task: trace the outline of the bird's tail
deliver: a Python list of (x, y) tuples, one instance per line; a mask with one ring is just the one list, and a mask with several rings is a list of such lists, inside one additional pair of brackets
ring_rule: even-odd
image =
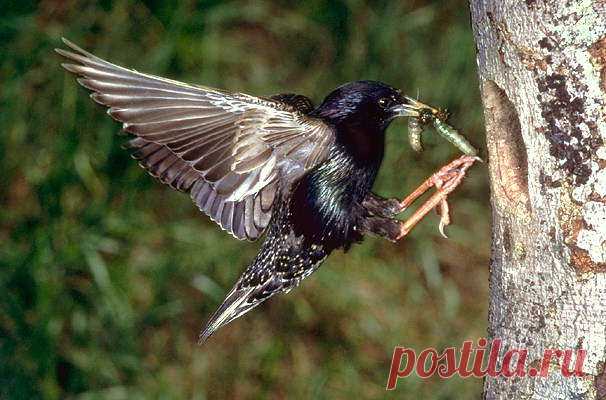
[(283, 228), (287, 223), (279, 219), (282, 215), (278, 214), (278, 219), (275, 220), (261, 249), (254, 261), (244, 272), (218, 309), (211, 317), (199, 336), (199, 344), (203, 343), (217, 330), (251, 310), (272, 296), (279, 293), (285, 293), (298, 286), (301, 281), (315, 271), (330, 252), (321, 245), (306, 242), (303, 236), (296, 236), (293, 231), (283, 232), (274, 232), (278, 228)]
[(238, 284), (236, 284), (226, 297), (224, 301), (221, 305), (209, 319), (199, 336), (198, 344), (202, 344), (216, 331), (223, 326), (249, 311), (261, 303), (261, 301), (250, 302), (249, 300), (251, 292), (254, 290), (254, 287), (238, 288)]

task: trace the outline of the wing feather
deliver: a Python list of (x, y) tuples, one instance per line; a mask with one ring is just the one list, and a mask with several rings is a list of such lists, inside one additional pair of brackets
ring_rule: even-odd
[(223, 228), (238, 238), (253, 240), (260, 236), (270, 221), (273, 203), (280, 191), (285, 191), (307, 171), (323, 161), (334, 138), (333, 130), (321, 121), (307, 116), (295, 106), (304, 99), (306, 113), (312, 102), (302, 96), (283, 95), (284, 101), (260, 98), (240, 93), (231, 93), (207, 87), (191, 85), (142, 73), (112, 64), (63, 39), (70, 50), (56, 49), (69, 62), (62, 64), (65, 69), (78, 76), (77, 81), (92, 92), (91, 97), (94, 101), (107, 107), (109, 116), (123, 123), (123, 129), (137, 137), (128, 144), (133, 150), (133, 157), (154, 177), (178, 190), (189, 192), (193, 202)]

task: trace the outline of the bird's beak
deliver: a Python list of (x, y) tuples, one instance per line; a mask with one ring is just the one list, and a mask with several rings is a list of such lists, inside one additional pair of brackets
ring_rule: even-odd
[(391, 109), (394, 117), (419, 117), (421, 110), (429, 110), (433, 113), (435, 113), (439, 110), (437, 110), (408, 96), (404, 96), (404, 102), (396, 105)]
[(397, 104), (391, 108), (392, 115), (395, 117), (419, 117), (419, 109), (411, 104), (406, 103), (404, 104)]

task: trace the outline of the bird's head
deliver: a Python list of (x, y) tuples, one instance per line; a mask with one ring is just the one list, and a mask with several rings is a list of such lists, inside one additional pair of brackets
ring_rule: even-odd
[(334, 125), (339, 126), (345, 125), (363, 127), (371, 131), (383, 132), (392, 120), (401, 116), (416, 116), (417, 112), (401, 92), (401, 91), (381, 82), (373, 81), (357, 81), (342, 85), (329, 94), (322, 103), (313, 113), (317, 116)]

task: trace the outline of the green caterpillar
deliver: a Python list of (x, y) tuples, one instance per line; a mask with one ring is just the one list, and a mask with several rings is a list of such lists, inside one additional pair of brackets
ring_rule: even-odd
[(436, 131), (443, 137), (454, 145), (465, 154), (471, 156), (477, 156), (478, 150), (471, 145), (464, 136), (463, 136), (454, 128), (446, 122), (449, 114), (445, 111), (432, 108), (410, 98), (406, 98), (418, 108), (418, 116), (409, 118), (408, 127), (409, 142), (414, 151), (419, 152), (423, 150), (422, 145), (421, 136), (426, 127), (431, 123)]
[(424, 108), (418, 111), (419, 115), (418, 117), (410, 117), (408, 123), (408, 128), (409, 142), (414, 151), (419, 152), (423, 150), (421, 138), (421, 135), (429, 123), (433, 116), (432, 112), (428, 108)]
[(463, 136), (456, 130), (450, 125), (445, 122), (436, 116), (432, 119), (433, 125), (437, 132), (443, 137), (454, 145), (465, 154), (471, 156), (475, 156), (478, 154), (478, 150), (471, 145), (464, 136)]

